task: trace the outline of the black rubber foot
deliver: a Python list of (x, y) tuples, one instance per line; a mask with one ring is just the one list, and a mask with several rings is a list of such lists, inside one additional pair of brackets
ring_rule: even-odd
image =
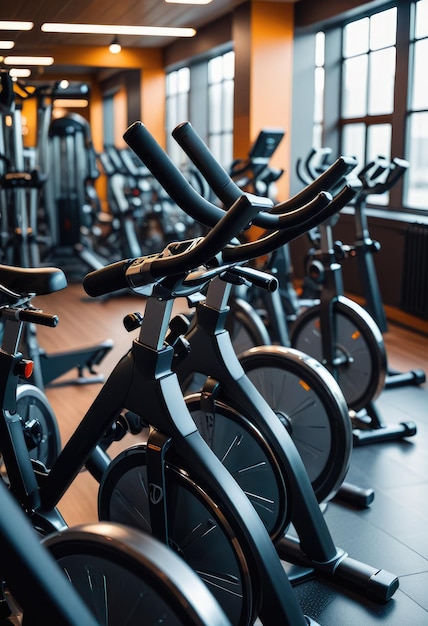
[(353, 430), (353, 445), (356, 446), (364, 445), (374, 443), (379, 443), (389, 441), (394, 441), (413, 436), (417, 434), (417, 428), (414, 422), (408, 421), (410, 422), (404, 422), (394, 425), (385, 425), (380, 428), (363, 430), (357, 429)]
[(374, 500), (375, 494), (373, 488), (365, 488), (359, 487), (348, 482), (344, 482), (336, 494), (335, 498), (358, 508), (368, 508)]

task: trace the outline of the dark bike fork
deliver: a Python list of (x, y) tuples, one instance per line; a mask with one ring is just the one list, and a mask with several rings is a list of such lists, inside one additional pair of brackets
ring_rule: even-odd
[(197, 311), (197, 322), (186, 337), (192, 349), (179, 366), (179, 376), (182, 381), (195, 372), (202, 373), (213, 378), (219, 382), (228, 401), (245, 415), (251, 417), (251, 421), (257, 426), (269, 445), (273, 448), (290, 491), (289, 496), (292, 508), (292, 520), (299, 535), (303, 551), (319, 562), (325, 562), (339, 556), (333, 544), (302, 461), (289, 434), (267, 403), (245, 374), (243, 369), (234, 351), (229, 334), (225, 329), (225, 323), (229, 308), (211, 308), (207, 302), (215, 300), (214, 291), (218, 291), (219, 299), (226, 301), (230, 286), (218, 279), (210, 287), (206, 303), (199, 303)]
[(288, 499), (291, 507), (291, 519), (298, 536), (298, 541), (287, 536), (281, 537), (275, 544), (280, 558), (309, 567), (328, 576), (333, 575), (337, 582), (354, 586), (382, 601), (390, 599), (398, 586), (398, 580), (394, 575), (351, 559), (343, 550), (335, 546), (316, 498), (304, 465), (289, 434), (267, 403), (245, 374), (233, 348), (229, 333), (224, 329), (228, 310), (227, 302), (231, 286), (216, 278), (210, 285), (205, 303), (199, 303), (197, 307), (197, 320), (186, 336), (191, 348), (189, 354), (179, 362), (178, 369), (180, 380), (184, 381), (195, 372), (210, 376), (219, 382), (227, 400), (244, 415), (249, 416), (273, 449), (289, 489)]
[(334, 310), (335, 304), (340, 296), (343, 295), (343, 286), (342, 267), (334, 258), (331, 228), (329, 226), (321, 225), (321, 250), (327, 250), (316, 256), (323, 268), (322, 287), (320, 295), (320, 317), (319, 321), (320, 325), (319, 331), (321, 335), (322, 352), (323, 358), (322, 363), (338, 381), (339, 375), (339, 366), (346, 364), (346, 355), (339, 356), (336, 352), (337, 339), (336, 324), (337, 317)]
[(340, 365), (346, 365), (346, 355), (342, 355), (336, 354), (336, 347), (337, 343), (336, 334), (336, 322), (337, 316), (335, 313), (334, 308), (339, 296), (343, 294), (343, 284), (341, 270), (341, 266), (337, 263), (332, 261), (329, 265), (329, 269), (326, 271), (325, 280), (321, 294), (320, 305), (320, 329), (322, 345), (323, 364), (338, 381), (338, 369)]
[[(185, 464), (200, 481), (207, 485), (233, 527), (243, 546), (246, 556), (254, 566), (254, 575), (262, 590), (262, 604), (259, 615), (264, 624), (275, 626), (279, 624), (307, 624), (270, 538), (254, 508), (231, 476), (201, 437), (187, 409), (177, 377), (171, 370), (173, 348), (163, 346), (163, 339), (167, 329), (173, 302), (151, 298), (147, 300), (145, 315), (149, 323), (142, 325), (139, 339), (134, 340), (131, 350), (122, 358), (105, 383), (98, 396), (52, 468), (43, 485), (42, 502), (45, 509), (56, 505), (103, 434), (123, 407), (148, 417), (147, 422), (166, 437), (172, 440), (168, 445), (174, 446), (175, 454), (185, 460)], [(163, 497), (151, 497), (151, 506), (160, 506), (160, 515), (166, 516), (166, 505)], [(166, 519), (159, 532), (165, 541), (168, 535)], [(153, 484), (152, 490), (159, 494), (164, 486)], [(154, 476), (150, 467), (149, 476)]]

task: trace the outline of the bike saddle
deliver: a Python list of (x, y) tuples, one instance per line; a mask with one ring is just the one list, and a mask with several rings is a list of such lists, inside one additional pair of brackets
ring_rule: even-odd
[(44, 295), (64, 289), (67, 285), (67, 280), (65, 274), (61, 269), (52, 267), (40, 268), (22, 268), (0, 264), (0, 284), (9, 290), (22, 295), (25, 294)]

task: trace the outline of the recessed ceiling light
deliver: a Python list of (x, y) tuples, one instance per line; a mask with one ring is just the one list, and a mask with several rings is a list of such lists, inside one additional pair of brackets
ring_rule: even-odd
[(11, 49), (14, 47), (15, 43), (16, 42), (12, 41), (0, 40), (0, 49), (6, 50), (7, 49)]
[(114, 38), (110, 44), (109, 47), (109, 51), (113, 54), (118, 54), (121, 52), (122, 48), (118, 38)]
[(23, 30), (27, 31), (32, 29), (34, 25), (33, 22), (21, 21), (0, 21), (0, 30)]
[(49, 56), (8, 56), (4, 58), (4, 63), (7, 65), (44, 65), (42, 66), (52, 65), (54, 62), (54, 58)]
[(119, 36), (125, 35), (144, 36), (161, 36), (184, 37), (193, 37), (196, 33), (195, 29), (191, 28), (139, 26), (88, 24), (49, 23), (44, 23), (41, 27), (42, 32), (81, 34), (105, 34)]

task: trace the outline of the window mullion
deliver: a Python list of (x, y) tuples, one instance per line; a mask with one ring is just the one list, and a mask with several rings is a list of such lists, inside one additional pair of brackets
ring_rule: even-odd
[[(400, 157), (404, 158), (406, 153), (406, 134), (408, 114), (409, 93), (410, 57), (409, 53), (410, 45), (411, 3), (398, 3), (397, 4), (397, 39), (396, 46), (397, 50), (396, 59), (396, 69), (394, 99), (394, 108), (392, 116), (392, 128), (391, 151), (392, 157)], [(404, 180), (402, 177), (395, 186), (391, 189), (390, 196), (390, 205), (394, 207), (402, 207), (403, 203), (403, 188)]]

